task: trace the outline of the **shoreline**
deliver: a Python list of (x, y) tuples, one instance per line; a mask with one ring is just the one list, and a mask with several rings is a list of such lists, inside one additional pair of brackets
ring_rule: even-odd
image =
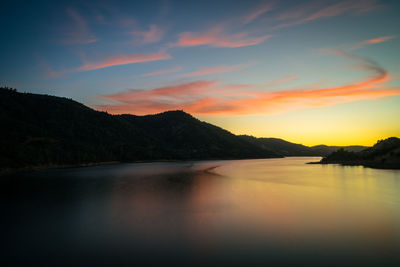
[[(128, 163), (145, 163), (168, 162), (182, 162), (195, 161), (230, 160), (239, 160), (262, 159), (269, 159), (286, 158), (283, 156), (281, 157), (273, 157), (251, 158), (219, 158), (197, 159), (170, 159), (148, 160), (124, 161), (117, 161), (97, 162), (77, 164), (55, 165), (46, 165), (26, 167), (19, 168), (15, 168), (1, 169), (0, 172), (0, 177), (4, 176), (11, 175), (22, 172), (35, 172), (53, 169), (60, 169), (79, 168), (113, 165)], [(298, 156), (301, 157), (309, 157), (307, 156)]]
[(110, 161), (108, 162), (98, 162), (88, 163), (76, 164), (56, 165), (58, 164), (52, 165), (46, 165), (34, 166), (18, 168), (9, 168), (0, 170), (0, 177), (3, 176), (17, 173), (22, 172), (34, 172), (46, 170), (51, 169), (61, 169), (76, 168), (80, 168), (98, 166), (115, 165), (120, 163), (122, 162), (116, 161)]
[(379, 169), (394, 170), (400, 170), (400, 166), (396, 164), (387, 164), (368, 162), (309, 162), (305, 164), (317, 164), (324, 165), (337, 164), (341, 166), (361, 166), (365, 168)]

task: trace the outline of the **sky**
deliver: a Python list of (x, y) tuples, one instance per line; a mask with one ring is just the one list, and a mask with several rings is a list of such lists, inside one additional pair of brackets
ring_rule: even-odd
[(192, 1), (150, 0), (143, 1), (2, 1), (0, 12), (0, 33), (2, 37), (0, 44), (0, 84), (16, 88), (20, 91), (68, 97), (96, 109), (115, 114), (129, 113), (137, 115), (152, 114), (170, 110), (183, 110), (202, 120), (215, 124), (236, 134), (246, 134), (258, 137), (275, 137), (307, 145), (327, 144), (332, 145), (372, 145), (379, 139), (400, 135), (400, 1), (369, 0), (321, 1)]

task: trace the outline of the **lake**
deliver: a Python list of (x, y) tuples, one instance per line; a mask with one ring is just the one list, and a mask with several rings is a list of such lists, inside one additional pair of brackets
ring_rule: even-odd
[(355, 166), (321, 165), (309, 165), (305, 163), (321, 159), (314, 157), (290, 157), (278, 159), (152, 163), (138, 163), (66, 169), (54, 169), (36, 172), (15, 174), (1, 179), (2, 263), (24, 264), (90, 266), (95, 264), (141, 266), (147, 265), (220, 266), (227, 265), (270, 266), (400, 266), (400, 171), (373, 169)]

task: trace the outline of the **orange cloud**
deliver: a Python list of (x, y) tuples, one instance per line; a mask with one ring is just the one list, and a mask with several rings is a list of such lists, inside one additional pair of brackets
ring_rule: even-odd
[(186, 32), (180, 34), (177, 43), (173, 46), (186, 47), (194, 46), (207, 45), (217, 47), (224, 47), (233, 48), (240, 47), (251, 46), (259, 44), (263, 42), (273, 36), (267, 35), (256, 37), (248, 37), (248, 33), (244, 32), (233, 34), (228, 35), (223, 33), (223, 27), (216, 27), (204, 33), (200, 33)]
[(160, 41), (164, 35), (164, 31), (157, 26), (155, 25), (150, 25), (150, 27), (148, 31), (134, 31), (130, 33), (135, 37), (135, 38), (138, 42), (142, 44), (155, 43)]
[(95, 35), (91, 33), (87, 24), (85, 20), (79, 13), (76, 9), (69, 8), (68, 7), (66, 11), (71, 20), (70, 29), (65, 31), (64, 37), (61, 42), (63, 44), (87, 44), (99, 41), (98, 40)]
[(151, 90), (131, 90), (127, 92), (123, 92), (115, 94), (100, 96), (105, 99), (122, 102), (129, 103), (137, 103), (144, 100), (153, 101), (157, 101), (160, 99), (167, 97), (171, 97), (175, 98), (175, 100), (180, 98), (180, 96), (184, 97), (188, 96), (194, 96), (203, 94), (207, 92), (211, 87), (216, 85), (216, 82), (212, 81), (197, 81), (194, 82), (164, 87)]
[(250, 23), (262, 15), (272, 10), (273, 8), (273, 3), (269, 2), (270, 3), (266, 2), (268, 3), (264, 3), (253, 10), (247, 15), (243, 18), (243, 22), (244, 24), (248, 24)]
[(146, 77), (160, 75), (170, 73), (178, 72), (182, 70), (182, 67), (176, 67), (172, 68), (161, 70), (156, 71), (147, 73), (145, 73), (138, 76), (142, 77)]
[(170, 55), (163, 52), (156, 52), (158, 53), (146, 54), (142, 54), (120, 55), (108, 58), (98, 62), (87, 62), (82, 66), (74, 70), (77, 71), (87, 71), (99, 69), (113, 66), (131, 64), (136, 63), (140, 63), (154, 61), (170, 59), (171, 57)]
[(394, 35), (390, 36), (385, 36), (376, 38), (363, 41), (356, 44), (353, 48), (354, 49), (358, 49), (363, 47), (367, 45), (376, 44), (380, 43), (385, 42), (392, 39), (396, 37), (397, 36)]
[[(400, 87), (388, 87), (387, 83), (391, 80), (390, 75), (376, 63), (344, 52), (333, 51), (359, 61), (362, 69), (371, 73), (366, 78), (360, 81), (337, 87), (325, 87), (321, 88), (296, 90), (290, 89), (278, 91), (261, 91), (257, 89), (258, 85), (222, 85), (215, 81), (200, 81), (149, 90), (133, 90), (116, 94), (101, 96), (106, 100), (113, 102), (107, 105), (99, 105), (95, 108), (117, 114), (122, 113), (144, 114), (161, 112), (172, 109), (182, 109), (192, 114), (227, 115), (266, 114), (286, 112), (304, 108), (328, 106), (362, 100), (375, 99), (388, 96), (400, 95)], [(289, 76), (288, 78), (276, 81), (280, 84), (296, 78), (296, 76)]]

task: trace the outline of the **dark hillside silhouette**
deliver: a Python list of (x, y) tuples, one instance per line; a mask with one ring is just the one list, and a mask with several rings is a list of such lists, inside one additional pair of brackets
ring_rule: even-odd
[[(312, 147), (291, 143), (281, 139), (273, 138), (257, 138), (249, 136), (237, 136), (221, 128), (199, 120), (180, 110), (145, 116), (126, 115), (114, 115), (94, 110), (73, 100), (61, 97), (28, 93), (21, 93), (12, 88), (2, 87), (0, 91), (0, 122), (3, 129), (0, 134), (0, 169), (9, 169), (59, 166), (82, 165), (109, 162), (121, 162), (167, 160), (227, 159), (263, 158), (290, 156), (324, 156), (341, 147), (318, 146)], [(350, 151), (358, 151), (366, 147), (343, 147)]]
[(144, 116), (122, 115), (112, 115), (94, 110), (70, 99), (45, 95), (17, 92), (8, 88), (0, 88), (0, 120), (2, 127), (0, 142), (1, 149), (0, 158), (0, 168), (15, 168), (41, 166), (71, 165), (113, 161), (162, 160), (185, 159), (225, 159), (279, 157), (280, 155), (247, 142), (227, 131), (213, 125), (200, 121), (181, 111), (171, 111), (155, 115)]
[(400, 139), (396, 137), (391, 137), (384, 140), (379, 140), (373, 147), (357, 152), (351, 152), (341, 149), (332, 153), (320, 161), (321, 164), (328, 164), (333, 163), (345, 165), (360, 165), (368, 167), (379, 168), (396, 169), (400, 169)]

